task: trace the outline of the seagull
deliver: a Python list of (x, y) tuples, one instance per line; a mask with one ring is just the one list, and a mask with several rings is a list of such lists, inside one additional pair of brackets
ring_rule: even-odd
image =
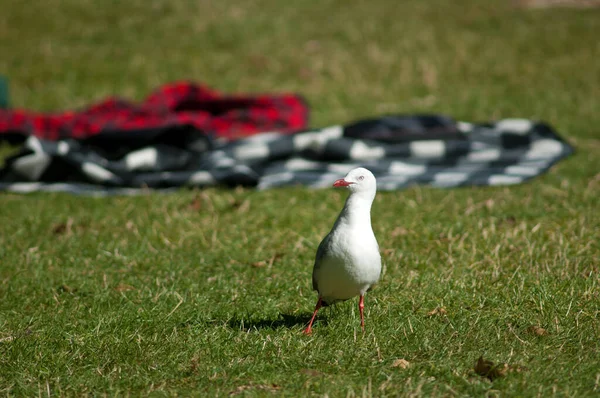
[(359, 307), (361, 322), (361, 327), (364, 333), (364, 294), (379, 280), (381, 272), (381, 258), (378, 244), (371, 225), (370, 210), (376, 194), (376, 179), (370, 171), (364, 168), (357, 168), (350, 171), (345, 177), (334, 182), (333, 187), (346, 187), (350, 192), (343, 208), (329, 233), (322, 241), (317, 250), (312, 277), (313, 287), (318, 293), (318, 300), (313, 315), (303, 334), (311, 334), (312, 326), (318, 311), (322, 307), (359, 296)]

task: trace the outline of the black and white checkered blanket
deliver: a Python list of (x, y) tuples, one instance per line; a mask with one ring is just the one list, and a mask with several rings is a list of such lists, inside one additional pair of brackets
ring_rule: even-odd
[(489, 123), (456, 122), (448, 117), (433, 115), (395, 115), (291, 134), (263, 133), (240, 140), (217, 144), (199, 131), (172, 132), (166, 136), (105, 134), (90, 140), (46, 141), (30, 136), (18, 154), (6, 160), (5, 166), (0, 172), (0, 190), (15, 192), (58, 191), (98, 195), (115, 194), (137, 194), (152, 189), (176, 189), (180, 187), (233, 186), (240, 185), (265, 189), (298, 184), (314, 188), (327, 187), (351, 169), (360, 166), (370, 169), (377, 177), (379, 190), (396, 190), (415, 184), (424, 184), (439, 187), (452, 187), (472, 185), (502, 185), (519, 184), (546, 171), (555, 163), (573, 152), (573, 148), (556, 134), (549, 125), (522, 119), (507, 119)]

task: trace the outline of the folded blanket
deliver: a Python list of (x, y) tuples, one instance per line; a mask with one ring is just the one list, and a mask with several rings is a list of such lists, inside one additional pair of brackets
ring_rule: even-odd
[(249, 96), (226, 96), (204, 86), (186, 82), (179, 82), (161, 87), (139, 104), (116, 98), (108, 99), (81, 111), (70, 111), (51, 114), (38, 113), (21, 110), (0, 110), (0, 138), (9, 139), (15, 141), (22, 140), (31, 135), (48, 140), (56, 140), (72, 138), (82, 139), (105, 133), (117, 134), (127, 132), (159, 134), (165, 132), (177, 132), (187, 129), (194, 129), (219, 138), (228, 139), (238, 138), (265, 131), (291, 132), (306, 128), (308, 119), (308, 107), (303, 98), (292, 94)]
[(180, 187), (231, 186), (241, 185), (265, 189), (282, 186), (301, 185), (317, 188), (330, 186), (339, 176), (358, 166), (367, 167), (377, 176), (379, 190), (396, 190), (415, 184), (449, 187), (472, 185), (507, 185), (521, 183), (543, 173), (555, 163), (573, 152), (573, 148), (558, 136), (548, 124), (521, 119), (509, 119), (488, 123), (456, 122), (450, 118), (438, 115), (395, 115), (289, 134), (277, 132), (263, 133), (222, 144), (215, 144), (209, 136), (196, 130), (184, 130), (176, 134), (100, 134), (89, 139), (49, 141), (32, 136), (27, 139), (20, 153), (8, 159), (4, 169), (0, 171), (0, 189), (14, 192), (57, 191), (92, 194), (136, 194), (148, 189), (175, 189)]

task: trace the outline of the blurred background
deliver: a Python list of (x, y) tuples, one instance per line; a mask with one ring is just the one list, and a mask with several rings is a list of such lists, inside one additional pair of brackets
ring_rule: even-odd
[(10, 106), (43, 111), (77, 109), (111, 95), (140, 100), (158, 86), (176, 80), (191, 80), (228, 93), (294, 91), (306, 96), (312, 108), (311, 126), (321, 126), (384, 113), (436, 112), (471, 121), (510, 117), (541, 118), (576, 137), (589, 137), (596, 133), (588, 127), (599, 125), (600, 72), (596, 62), (600, 52), (598, 3), (593, 1), (510, 0), (412, 1), (378, 1), (301, 0), (285, 5), (276, 0), (169, 1), (33, 0), (25, 6), (18, 0), (4, 0), (0, 17), (0, 73), (10, 81)]

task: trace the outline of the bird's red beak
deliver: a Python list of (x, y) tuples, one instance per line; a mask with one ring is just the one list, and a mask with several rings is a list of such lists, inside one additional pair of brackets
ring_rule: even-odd
[(352, 182), (348, 182), (344, 179), (339, 179), (334, 182), (333, 187), (346, 187), (352, 184)]

